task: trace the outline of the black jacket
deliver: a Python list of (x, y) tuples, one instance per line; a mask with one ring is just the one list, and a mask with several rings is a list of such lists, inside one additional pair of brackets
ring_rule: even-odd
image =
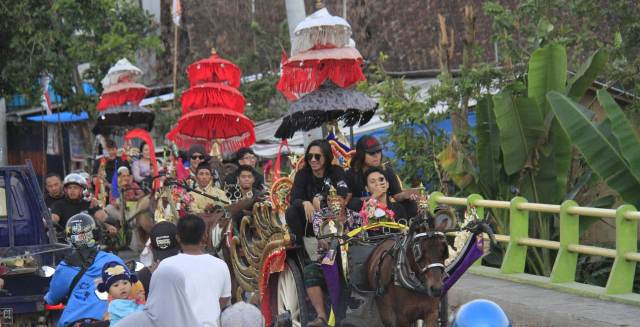
[(330, 189), (329, 183), (336, 189), (338, 195), (346, 197), (349, 191), (346, 181), (346, 176), (344, 170), (338, 166), (334, 166), (332, 165), (327, 168), (324, 178), (316, 178), (310, 170), (303, 169), (297, 172), (295, 176), (291, 193), (291, 202), (293, 207), (302, 207), (302, 203), (305, 201), (312, 201), (315, 196), (319, 194), (326, 198)]

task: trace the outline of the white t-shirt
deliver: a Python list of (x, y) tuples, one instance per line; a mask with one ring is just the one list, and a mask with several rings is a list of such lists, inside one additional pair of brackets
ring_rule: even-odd
[(227, 264), (223, 261), (209, 254), (195, 255), (180, 253), (180, 254), (167, 258), (160, 262), (160, 266), (169, 265), (178, 269), (185, 275), (186, 293), (189, 303), (197, 319), (205, 326), (219, 327), (219, 322), (220, 313), (219, 298), (231, 297), (231, 284), (230, 273)]

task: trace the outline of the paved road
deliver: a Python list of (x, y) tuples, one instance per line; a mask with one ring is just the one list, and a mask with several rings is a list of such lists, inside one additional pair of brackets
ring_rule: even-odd
[(461, 278), (449, 292), (449, 302), (452, 310), (464, 303), (479, 298), (483, 298), (491, 300), (503, 307), (512, 320), (514, 327), (576, 327), (580, 326), (599, 327), (605, 327), (640, 326), (640, 307), (594, 299), (532, 286), (520, 284), (500, 279), (496, 279), (467, 273)]

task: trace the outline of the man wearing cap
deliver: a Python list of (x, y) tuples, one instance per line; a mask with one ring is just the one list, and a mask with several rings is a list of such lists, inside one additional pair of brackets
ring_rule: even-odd
[[(246, 147), (238, 150), (236, 154), (236, 163), (238, 166), (248, 166), (252, 168), (252, 172), (254, 176), (254, 180), (253, 187), (258, 190), (263, 190), (264, 186), (264, 179), (263, 175), (259, 173), (256, 169), (258, 159), (254, 152), (251, 148)], [(235, 172), (226, 176), (225, 181), (225, 185), (235, 185), (239, 184), (238, 178), (240, 173), (237, 169)]]
[(150, 244), (153, 257), (153, 263), (148, 267), (146, 267), (136, 273), (138, 278), (144, 287), (146, 297), (148, 297), (148, 293), (150, 288), (150, 283), (152, 275), (160, 262), (166, 258), (176, 255), (180, 252), (180, 249), (176, 238), (177, 232), (177, 228), (175, 224), (165, 221), (155, 224), (150, 232)]

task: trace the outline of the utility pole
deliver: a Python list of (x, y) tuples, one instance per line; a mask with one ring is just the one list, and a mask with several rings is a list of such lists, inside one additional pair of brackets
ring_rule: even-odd
[(8, 161), (7, 159), (8, 155), (7, 142), (7, 135), (6, 112), (6, 106), (4, 98), (0, 98), (0, 166), (7, 165)]
[(286, 8), (288, 24), (291, 42), (293, 43), (294, 32), (296, 27), (306, 16), (305, 8), (304, 4), (304, 0), (285, 0), (285, 4)]
[[(306, 15), (304, 3), (304, 0), (285, 0), (285, 4), (287, 13), (287, 17), (289, 30), (291, 43), (293, 43), (294, 33), (296, 27), (301, 21), (305, 19)], [(312, 140), (323, 138), (322, 128), (317, 128), (312, 130), (304, 132), (303, 138), (305, 149)]]

